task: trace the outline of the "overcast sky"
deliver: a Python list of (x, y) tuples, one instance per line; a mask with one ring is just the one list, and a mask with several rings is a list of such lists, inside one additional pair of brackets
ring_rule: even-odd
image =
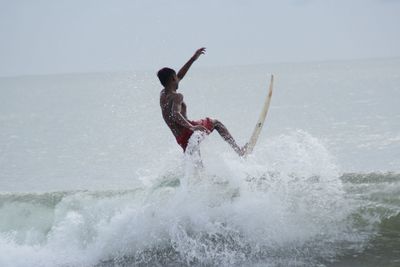
[(180, 67), (192, 54), (196, 48), (203, 46), (207, 47), (207, 55), (197, 63), (202, 66), (219, 66), (277, 62), (290, 62), (400, 56), (400, 1), (394, 0), (245, 0), (205, 0), (201, 1), (189, 0), (108, 0), (0, 0), (0, 76), (73, 72), (134, 70), (147, 69), (156, 70), (163, 66)]

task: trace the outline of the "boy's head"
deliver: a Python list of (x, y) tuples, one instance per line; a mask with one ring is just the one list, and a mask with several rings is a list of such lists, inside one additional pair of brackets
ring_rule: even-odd
[(165, 68), (160, 69), (157, 74), (158, 77), (161, 83), (165, 88), (171, 80), (176, 76), (176, 71), (170, 68), (165, 67)]

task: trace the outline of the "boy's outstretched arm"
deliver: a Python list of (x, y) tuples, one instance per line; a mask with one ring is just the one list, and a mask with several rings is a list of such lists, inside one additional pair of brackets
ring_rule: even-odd
[(203, 48), (198, 49), (195, 53), (188, 61), (179, 71), (177, 74), (177, 76), (179, 80), (183, 79), (183, 78), (193, 63), (193, 62), (197, 60), (200, 56), (201, 55), (205, 53), (205, 47), (201, 47)]

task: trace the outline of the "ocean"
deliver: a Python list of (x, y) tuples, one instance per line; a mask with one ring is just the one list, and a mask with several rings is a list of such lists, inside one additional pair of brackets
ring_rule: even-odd
[(184, 94), (190, 120), (211, 117), (223, 122), (240, 145), (245, 144), (252, 133), (268, 89), (270, 74), (275, 75), (275, 86), (270, 108), (263, 130), (252, 155), (245, 159), (240, 159), (215, 131), (199, 144), (204, 168), (197, 167), (193, 156), (184, 154), (162, 119), (159, 103), (160, 84), (156, 76), (157, 70), (113, 73), (88, 73), (9, 77), (0, 77), (0, 267), (27, 266), (272, 266), (400, 266), (400, 58), (363, 60), (298, 63), (289, 63), (220, 67), (192, 67), (178, 89)]

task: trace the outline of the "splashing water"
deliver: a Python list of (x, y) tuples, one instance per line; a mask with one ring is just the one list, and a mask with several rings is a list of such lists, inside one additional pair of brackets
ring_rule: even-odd
[[(150, 186), (125, 191), (67, 192), (40, 194), (16, 194), (2, 195), (1, 215), (7, 215), (7, 220), (1, 224), (1, 259), (2, 266), (13, 266), (96, 265), (107, 266), (111, 264), (212, 265), (227, 266), (268, 262), (272, 265), (290, 265), (305, 266), (333, 260), (346, 249), (361, 249), (371, 234), (365, 235), (354, 232), (352, 216), (358, 206), (348, 201), (336, 167), (324, 146), (315, 138), (301, 130), (288, 135), (281, 135), (261, 145), (254, 155), (245, 160), (227, 154), (213, 154), (212, 158), (216, 165), (205, 168), (198, 166), (198, 154), (185, 153), (184, 160), (185, 169), (176, 165), (178, 171), (173, 175), (160, 177)], [(200, 135), (190, 140), (189, 149), (198, 149)], [(220, 176), (212, 173), (216, 166), (227, 176)]]

